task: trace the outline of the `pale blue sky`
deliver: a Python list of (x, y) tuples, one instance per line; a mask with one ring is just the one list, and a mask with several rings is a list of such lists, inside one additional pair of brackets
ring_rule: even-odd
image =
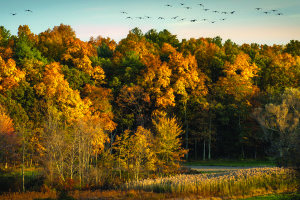
[[(71, 26), (75, 31), (77, 37), (87, 42), (91, 36), (97, 37), (99, 34), (103, 37), (109, 37), (118, 42), (120, 39), (125, 38), (129, 31), (135, 27), (139, 27), (144, 33), (153, 28), (159, 31), (166, 29), (177, 36), (180, 40), (184, 38), (189, 39), (189, 38), (210, 37), (220, 36), (224, 42), (229, 39), (238, 44), (249, 43), (255, 43), (272, 45), (275, 44), (285, 44), (292, 40), (300, 40), (300, 0), (153, 0), (149, 1), (137, 0), (0, 0), (1, 4), (0, 9), (0, 25), (11, 31), (12, 35), (16, 35), (19, 25), (23, 25), (27, 24), (33, 33), (37, 34), (62, 23)], [(32, 10), (32, 12), (26, 12), (27, 9)], [(262, 8), (260, 11), (254, 8)], [(234, 15), (229, 13), (235, 11)], [(178, 16), (175, 20), (171, 18)], [(194, 23), (190, 20), (196, 20)], [(203, 9), (210, 9), (206, 11)], [(158, 19), (162, 17), (165, 19)]]

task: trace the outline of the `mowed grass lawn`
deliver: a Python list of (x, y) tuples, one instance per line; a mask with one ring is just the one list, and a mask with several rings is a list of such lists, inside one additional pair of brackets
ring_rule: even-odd
[(184, 165), (191, 166), (225, 166), (244, 167), (248, 167), (246, 166), (253, 167), (274, 167), (276, 166), (276, 162), (271, 160), (262, 160), (264, 161), (258, 160), (247, 159), (243, 160), (232, 160), (220, 159), (218, 160), (194, 161), (185, 162), (181, 163)]
[(237, 199), (240, 200), (282, 200), (282, 198), (281, 198), (277, 195), (268, 195), (264, 196), (259, 196), (247, 198), (241, 199)]

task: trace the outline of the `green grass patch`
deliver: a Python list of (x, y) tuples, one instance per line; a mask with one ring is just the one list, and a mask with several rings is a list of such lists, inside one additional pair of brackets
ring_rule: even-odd
[(239, 199), (237, 200), (282, 200), (282, 198), (281, 198), (277, 195), (265, 195), (263, 196), (259, 196), (247, 198)]
[(264, 161), (258, 160), (224, 160), (220, 159), (221, 160), (198, 161), (194, 161), (188, 162), (183, 163), (183, 165), (194, 166), (227, 166), (244, 167), (275, 167), (276, 165), (277, 164), (273, 161), (269, 160)]

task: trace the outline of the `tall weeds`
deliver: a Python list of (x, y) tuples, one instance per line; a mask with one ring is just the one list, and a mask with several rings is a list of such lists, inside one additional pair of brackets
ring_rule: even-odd
[(165, 192), (180, 193), (190, 193), (205, 196), (253, 196), (272, 192), (276, 191), (280, 192), (294, 189), (296, 184), (293, 178), (293, 171), (288, 169), (278, 168), (257, 168), (253, 169), (250, 169), (235, 171), (223, 174), (208, 174), (186, 175), (180, 175), (164, 178), (142, 180), (134, 182), (129, 182), (123, 185), (123, 188), (130, 189), (141, 189), (147, 191), (151, 191), (165, 193)]

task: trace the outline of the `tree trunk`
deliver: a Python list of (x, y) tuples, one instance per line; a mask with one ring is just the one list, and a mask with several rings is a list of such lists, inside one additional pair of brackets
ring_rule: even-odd
[(208, 160), (212, 159), (211, 158), (211, 135), (209, 138), (208, 151)]
[(195, 160), (197, 160), (197, 138), (195, 138)]
[(25, 192), (25, 175), (24, 177), (25, 169), (25, 140), (24, 142), (25, 138), (23, 136), (23, 143), (22, 147), (23, 145), (22, 152), (23, 150), (22, 155), (22, 184), (23, 192)]
[[(186, 106), (186, 102), (185, 105), (185, 117), (186, 131), (185, 130), (186, 134), (186, 150), (188, 150), (188, 123), (186, 117), (186, 109), (187, 111)], [(188, 160), (188, 153), (186, 153), (186, 160)]]
[(204, 138), (203, 149), (203, 160), (204, 162), (206, 158), (205, 157), (205, 140)]
[(212, 159), (211, 158), (211, 133), (212, 135), (211, 130), (211, 115), (209, 111), (209, 121), (210, 119), (209, 124), (209, 137), (208, 152), (208, 160)]
[(245, 158), (243, 145), (242, 147), (242, 154), (243, 160)]

